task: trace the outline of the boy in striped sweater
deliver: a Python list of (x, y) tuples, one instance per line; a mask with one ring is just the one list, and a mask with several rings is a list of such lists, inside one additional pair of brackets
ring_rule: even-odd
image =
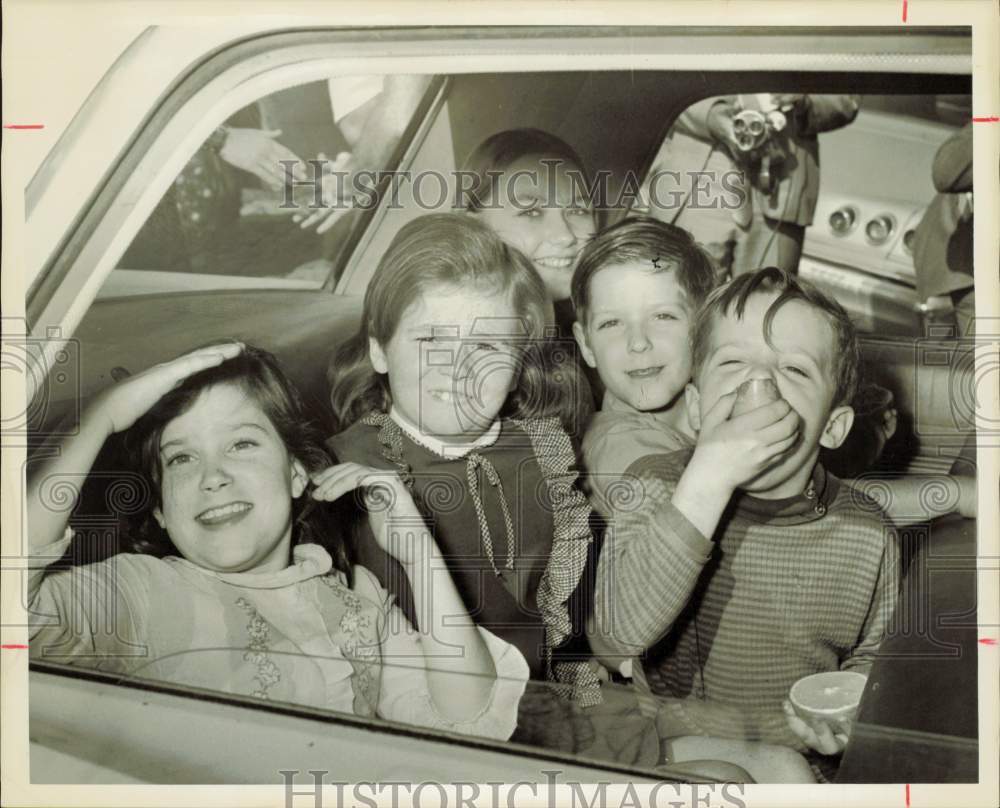
[(791, 685), (803, 675), (838, 669), (868, 672), (893, 612), (898, 590), (898, 553), (891, 525), (875, 503), (826, 472), (818, 461), (820, 447), (837, 448), (851, 429), (859, 352), (855, 331), (842, 307), (813, 287), (774, 267), (742, 276), (712, 293), (694, 321), (691, 335), (693, 383), (686, 388), (687, 409), (698, 445), (672, 454), (649, 455), (634, 462), (625, 475), (634, 488), (630, 506), (616, 509), (599, 563), (592, 645), (605, 659), (644, 653), (643, 666), (635, 666), (637, 683), (666, 698), (660, 711), (661, 736), (679, 736), (694, 733), (784, 744), (808, 754), (819, 776), (832, 774), (848, 736), (823, 725), (809, 726), (792, 715), (785, 701)]

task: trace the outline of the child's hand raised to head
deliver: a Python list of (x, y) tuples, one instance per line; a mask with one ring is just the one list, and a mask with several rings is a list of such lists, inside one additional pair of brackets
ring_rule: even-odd
[(239, 354), (244, 349), (241, 343), (233, 342), (203, 347), (172, 360), (158, 364), (107, 389), (101, 393), (90, 408), (89, 416), (105, 426), (108, 435), (123, 431), (130, 427), (166, 394), (178, 386), (187, 378), (208, 368), (217, 366)]
[(311, 497), (321, 501), (333, 501), (356, 489), (363, 489), (364, 499), (373, 533), (381, 548), (406, 566), (426, 560), (432, 538), (410, 492), (397, 473), (349, 462), (329, 467), (312, 477), (315, 487)]
[(735, 391), (721, 397), (703, 417), (695, 451), (689, 466), (704, 473), (707, 480), (712, 480), (728, 489), (729, 493), (751, 480), (772, 464), (797, 441), (800, 422), (799, 416), (784, 399), (779, 399), (736, 416), (732, 415), (737, 396)]
[(32, 544), (39, 546), (48, 544), (62, 537), (67, 524), (69, 508), (52, 508), (44, 495), (45, 481), (60, 478), (71, 480), (74, 501), (79, 492), (78, 486), (90, 471), (97, 456), (109, 436), (129, 428), (164, 396), (190, 376), (234, 357), (243, 350), (242, 344), (234, 342), (205, 347), (152, 367), (103, 391), (88, 408), (81, 421), (79, 432), (62, 443), (60, 453), (34, 469), (27, 486), (28, 522), (32, 527)]

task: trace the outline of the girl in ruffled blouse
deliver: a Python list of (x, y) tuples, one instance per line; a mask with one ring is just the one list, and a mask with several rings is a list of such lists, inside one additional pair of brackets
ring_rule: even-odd
[[(475, 218), (456, 214), (433, 214), (414, 220), (401, 229), (381, 260), (366, 291), (360, 330), (335, 356), (331, 369), (333, 411), (342, 431), (327, 442), (337, 458), (398, 472), (430, 526), (442, 555), (437, 566), (448, 569), (473, 620), (522, 650), (534, 678), (558, 680), (583, 703), (599, 701), (598, 680), (582, 643), (586, 588), (580, 586), (592, 542), (589, 504), (576, 487), (575, 457), (570, 440), (557, 417), (535, 417), (535, 409), (551, 398), (550, 382), (536, 352), (551, 314), (543, 282), (528, 260)], [(378, 542), (363, 533), (356, 537), (358, 557), (396, 597), (407, 615), (415, 618), (419, 597)], [(320, 477), (316, 496), (325, 496), (326, 482)]]
[[(505, 739), (515, 729), (517, 706), (529, 672), (517, 649), (471, 623), (450, 577), (436, 573), (431, 587), (428, 559), (438, 552), (399, 476), (348, 463), (325, 471), (323, 499), (334, 499), (356, 489), (369, 501), (374, 541), (399, 561), (422, 605), (420, 632), (415, 632), (368, 569), (350, 566), (339, 537), (322, 528), (321, 510), (308, 492), (311, 475), (329, 464), (309, 425), (297, 395), (270, 354), (232, 342), (203, 348), (150, 369), (102, 393), (84, 415), (79, 430), (28, 484), (28, 512), (33, 562), (29, 579), (31, 655), (130, 675)], [(45, 567), (62, 556), (72, 539), (64, 486), (77, 490), (107, 438), (126, 429), (125, 441), (136, 454), (149, 501), (135, 538), (137, 553), (124, 553), (95, 564), (58, 571)], [(395, 519), (407, 521), (408, 542), (385, 528)]]

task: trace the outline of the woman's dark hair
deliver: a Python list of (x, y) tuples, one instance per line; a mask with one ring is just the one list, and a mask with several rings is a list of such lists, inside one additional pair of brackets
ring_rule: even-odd
[[(178, 387), (165, 395), (125, 433), (124, 444), (133, 465), (146, 480), (153, 495), (150, 504), (128, 521), (127, 531), (132, 551), (159, 556), (180, 554), (153, 516), (153, 509), (161, 506), (162, 472), (159, 447), (163, 431), (169, 423), (189, 410), (207, 389), (220, 385), (236, 385), (259, 406), (274, 427), (290, 456), (298, 460), (310, 475), (331, 465), (331, 459), (323, 447), (323, 434), (310, 419), (297, 390), (281, 368), (276, 358), (267, 351), (247, 345), (234, 357), (189, 377)], [(336, 568), (350, 577), (350, 566), (345, 543), (328, 507), (315, 503), (306, 493), (292, 503), (293, 534), (291, 544), (316, 543), (328, 550)]]
[(468, 156), (462, 168), (463, 173), (472, 175), (471, 187), (463, 186), (463, 191), (468, 189), (468, 195), (463, 201), (465, 210), (474, 212), (486, 206), (494, 196), (503, 175), (512, 164), (527, 156), (550, 157), (565, 164), (567, 168), (578, 170), (583, 188), (590, 188), (589, 179), (582, 160), (574, 149), (560, 138), (542, 130), (531, 128), (521, 128), (498, 132), (485, 139)]
[[(397, 234), (383, 256), (366, 290), (360, 330), (334, 354), (328, 373), (331, 389), (331, 403), (338, 432), (372, 411), (387, 412), (392, 404), (387, 376), (375, 372), (369, 357), (369, 339), (385, 347), (394, 336), (399, 322), (409, 307), (424, 295), (441, 286), (473, 286), (489, 296), (507, 296), (521, 321), (524, 345), (529, 345), (542, 339), (549, 306), (541, 278), (521, 252), (509, 246), (487, 226), (469, 216), (448, 213), (424, 215), (406, 224)], [(537, 374), (521, 375), (521, 385), (544, 382)], [(521, 360), (529, 362), (533, 352), (526, 350)], [(545, 399), (545, 395), (527, 395), (530, 400)]]

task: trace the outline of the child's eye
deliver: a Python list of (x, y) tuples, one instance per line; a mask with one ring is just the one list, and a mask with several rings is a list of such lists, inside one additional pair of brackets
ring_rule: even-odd
[(601, 321), (600, 321), (597, 326), (598, 329), (603, 329), (610, 328), (616, 326), (620, 323), (620, 320), (613, 318)]
[(257, 447), (259, 445), (256, 441), (249, 439), (240, 439), (235, 441), (233, 445), (233, 449), (245, 449)]
[(520, 217), (537, 218), (541, 216), (543, 212), (537, 207), (533, 207), (528, 209), (520, 211), (517, 215)]
[(165, 461), (165, 467), (176, 467), (188, 463), (193, 459), (191, 454), (181, 452), (168, 457)]
[(802, 368), (797, 366), (785, 366), (784, 369), (787, 372), (805, 378), (809, 378), (809, 373)]
[(736, 366), (740, 364), (740, 360), (730, 359), (731, 360), (726, 360), (719, 363), (718, 367)]
[(670, 321), (676, 321), (681, 319), (672, 313), (668, 312), (660, 312), (654, 315), (654, 317), (659, 320)]
[(473, 344), (473, 349), (479, 351), (485, 351), (494, 352), (500, 350), (499, 346), (493, 343), (478, 342)]
[(592, 216), (592, 210), (586, 207), (573, 207), (567, 209), (567, 214), (569, 215), (588, 218)]

